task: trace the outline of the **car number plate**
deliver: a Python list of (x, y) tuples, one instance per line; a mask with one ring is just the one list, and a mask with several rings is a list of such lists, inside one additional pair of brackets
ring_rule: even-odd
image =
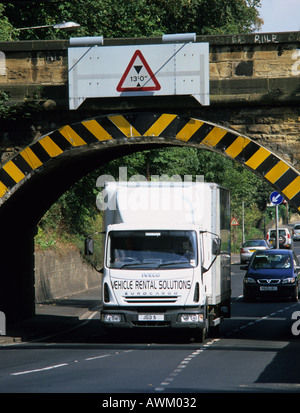
[(139, 314), (138, 317), (138, 321), (164, 321), (164, 315), (162, 314)]
[(277, 291), (277, 287), (273, 286), (261, 286), (260, 289), (260, 291)]

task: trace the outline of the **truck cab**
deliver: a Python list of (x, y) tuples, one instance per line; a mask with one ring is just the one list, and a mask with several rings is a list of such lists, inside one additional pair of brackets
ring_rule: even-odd
[[(161, 228), (153, 227), (129, 229), (126, 224), (113, 225), (108, 228), (103, 281), (104, 299), (104, 307), (101, 320), (108, 323), (112, 321), (120, 326), (135, 326), (144, 325), (146, 321), (157, 322), (154, 324), (175, 327), (181, 326), (182, 322), (186, 322), (197, 319), (199, 323), (203, 320), (203, 314), (199, 310), (199, 305), (203, 306), (205, 299), (200, 295), (202, 279), (201, 275), (199, 238), (196, 227)], [(176, 315), (175, 307), (182, 307), (181, 315)], [(186, 316), (186, 306), (190, 307), (190, 311), (192, 315)], [(123, 312), (119, 313), (122, 307)]]

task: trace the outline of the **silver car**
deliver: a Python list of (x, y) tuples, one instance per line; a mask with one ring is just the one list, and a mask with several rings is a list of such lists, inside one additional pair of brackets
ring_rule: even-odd
[(248, 240), (244, 242), (240, 250), (240, 260), (242, 264), (248, 262), (250, 259), (254, 251), (259, 250), (265, 250), (269, 249), (269, 245), (267, 243), (264, 239), (251, 239), (253, 240)]
[(300, 238), (300, 223), (296, 224), (295, 224), (292, 230), (292, 234), (293, 240), (299, 240)]

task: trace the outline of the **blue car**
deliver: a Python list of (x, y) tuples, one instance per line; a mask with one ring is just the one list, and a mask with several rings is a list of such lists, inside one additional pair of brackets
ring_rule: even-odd
[(251, 301), (257, 298), (288, 298), (294, 301), (298, 301), (299, 289), (300, 268), (298, 259), (292, 250), (288, 250), (274, 249), (275, 250), (258, 251), (254, 252), (251, 258), (248, 266), (239, 267), (247, 271), (244, 277), (243, 288), (244, 301)]

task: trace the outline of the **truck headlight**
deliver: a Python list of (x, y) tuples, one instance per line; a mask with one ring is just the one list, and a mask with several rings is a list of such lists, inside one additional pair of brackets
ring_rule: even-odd
[(103, 315), (102, 316), (102, 320), (103, 322), (112, 323), (121, 322), (121, 314), (105, 314)]
[(181, 322), (186, 323), (194, 323), (203, 322), (203, 314), (182, 314), (180, 320)]

